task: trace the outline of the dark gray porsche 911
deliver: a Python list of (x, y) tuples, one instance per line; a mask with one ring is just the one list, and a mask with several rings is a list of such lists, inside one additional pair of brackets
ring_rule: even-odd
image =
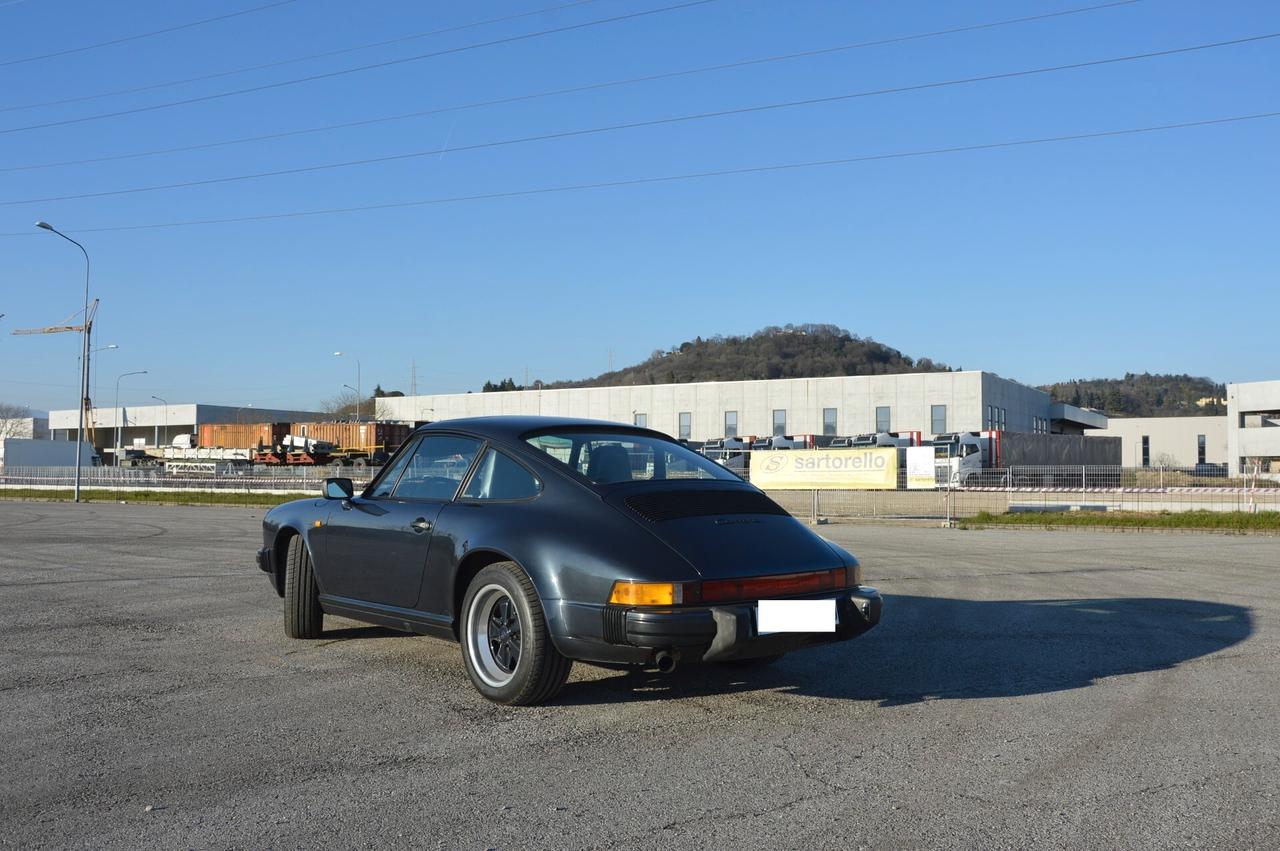
[(325, 498), (299, 500), (276, 507), (266, 515), (259, 563), (284, 601), (284, 623), (290, 638), (317, 638), (326, 613), (460, 642), (467, 672), (481, 694), (503, 704), (533, 704), (551, 699), (564, 684), (573, 660), (671, 671), (681, 661), (760, 664), (807, 645), (851, 639), (878, 623), (882, 602), (876, 590), (861, 585), (858, 560), (793, 518), (759, 489), (659, 432), (604, 422), (538, 417), (487, 417), (437, 422), (417, 430), (359, 496), (348, 479), (326, 479)]

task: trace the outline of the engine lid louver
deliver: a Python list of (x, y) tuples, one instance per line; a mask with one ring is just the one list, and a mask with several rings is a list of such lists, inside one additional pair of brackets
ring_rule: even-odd
[(629, 509), (651, 523), (688, 517), (750, 514), (787, 515), (786, 511), (762, 493), (742, 490), (697, 490), (649, 493), (632, 496), (625, 499), (625, 503)]

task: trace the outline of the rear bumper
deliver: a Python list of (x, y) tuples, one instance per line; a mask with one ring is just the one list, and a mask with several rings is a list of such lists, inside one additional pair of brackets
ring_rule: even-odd
[[(849, 640), (871, 629), (879, 622), (883, 605), (881, 596), (875, 588), (859, 586), (836, 594), (837, 626), (835, 632), (759, 634), (756, 627), (756, 604), (752, 602), (693, 608), (648, 609), (562, 604), (552, 618), (553, 634), (561, 651), (572, 657), (589, 661), (625, 664), (651, 664), (658, 651), (674, 651), (685, 661), (717, 662), (774, 655), (812, 646)], [(830, 594), (813, 597), (831, 600)]]

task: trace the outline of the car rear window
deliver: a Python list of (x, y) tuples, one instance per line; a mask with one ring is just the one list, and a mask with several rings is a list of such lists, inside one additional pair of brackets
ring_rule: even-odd
[(677, 443), (652, 436), (605, 432), (554, 432), (529, 436), (527, 442), (569, 467), (595, 484), (612, 484), (636, 481), (667, 480), (739, 480), (737, 476), (720, 465)]

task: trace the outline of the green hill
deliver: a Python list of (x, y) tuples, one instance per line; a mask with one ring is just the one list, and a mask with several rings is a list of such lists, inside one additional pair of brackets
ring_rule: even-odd
[(655, 351), (643, 362), (587, 379), (562, 381), (544, 385), (550, 388), (621, 386), (651, 384), (786, 378), (889, 374), (915, 372), (949, 371), (948, 365), (925, 358), (916, 360), (897, 350), (833, 325), (803, 324), (766, 328), (747, 336), (698, 337), (665, 351)]

